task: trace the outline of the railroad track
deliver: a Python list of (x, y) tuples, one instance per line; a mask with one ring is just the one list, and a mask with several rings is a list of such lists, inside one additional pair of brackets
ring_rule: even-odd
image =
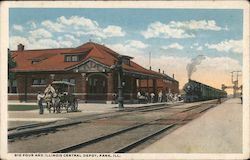
[[(184, 113), (193, 108), (198, 108), (197, 103), (193, 104), (185, 104), (184, 109), (181, 104), (177, 104), (166, 106), (160, 106), (151, 108), (149, 107), (141, 108), (132, 112), (116, 112), (105, 114), (100, 114), (93, 116), (89, 116), (86, 118), (80, 117), (76, 119), (69, 121), (63, 121), (59, 123), (55, 123), (47, 126), (41, 126), (33, 128), (29, 128), (21, 130), (17, 130), (16, 132), (9, 132), (8, 139), (10, 146), (17, 146), (21, 144), (25, 145), (28, 141), (32, 143), (32, 141), (36, 141), (37, 138), (40, 139), (43, 137), (54, 137), (57, 135), (63, 135), (65, 131), (69, 133), (72, 127), (82, 128), (81, 123), (84, 127), (88, 122), (90, 126), (92, 125), (103, 125), (103, 122), (108, 125), (111, 123), (116, 122), (116, 124), (120, 123), (119, 118), (121, 122), (123, 121), (129, 125), (125, 125), (126, 127), (130, 126), (136, 134), (135, 128), (140, 129), (138, 128), (143, 128), (142, 126), (152, 126), (153, 123), (161, 128), (158, 129), (163, 129), (162, 133), (166, 131), (169, 131), (177, 126), (175, 125), (171, 127), (167, 126), (165, 121), (170, 121), (161, 119), (155, 120), (155, 117), (147, 119), (154, 119), (154, 121), (150, 122), (151, 124), (147, 124), (142, 125), (141, 120), (136, 118), (130, 122), (127, 122), (126, 119), (128, 120), (133, 117), (137, 117), (137, 113), (142, 117), (147, 115), (151, 115), (151, 111), (155, 110), (157, 112), (153, 112), (157, 115), (163, 115), (164, 117), (179, 112), (179, 113), (183, 112)], [(66, 148), (71, 145), (73, 146), (77, 143), (81, 141), (76, 141), (72, 143), (67, 141), (67, 144), (63, 144), (55, 146), (54, 148), (59, 148), (64, 145)], [(111, 152), (116, 152), (120, 148), (121, 150), (123, 146), (119, 146), (109, 151)], [(143, 133), (148, 133), (148, 135), (141, 135), (139, 139), (145, 136), (150, 136), (151, 132), (146, 131)], [(114, 132), (118, 129), (123, 130), (121, 125), (121, 127), (117, 128), (112, 131), (112, 126), (110, 132)], [(172, 125), (176, 120), (176, 119), (169, 123), (167, 125)], [(23, 152), (29, 152), (29, 148), (23, 150)], [(55, 152), (45, 148), (46, 152)], [(156, 132), (153, 137), (160, 134), (161, 132), (158, 133)], [(108, 135), (105, 137), (110, 137), (112, 140), (112, 135)], [(143, 140), (142, 140), (136, 144), (141, 144)], [(121, 135), (123, 131), (118, 134), (113, 135)], [(135, 125), (140, 125), (139, 127), (135, 127)], [(98, 133), (96, 137), (101, 136)], [(151, 130), (156, 131), (153, 127)], [(41, 151), (43, 151), (34, 149), (31, 150)], [(85, 139), (83, 140), (88, 140), (87, 136)], [(134, 141), (130, 141), (131, 145)], [(107, 145), (112, 147), (112, 144)], [(103, 140), (106, 138), (99, 138)], [(163, 112), (165, 114), (159, 114)], [(108, 132), (103, 131), (107, 134)], [(15, 148), (13, 151), (16, 152)], [(127, 146), (130, 144), (126, 144)], [(161, 127), (168, 127), (164, 128)]]
[[(37, 135), (43, 135), (49, 133), (54, 133), (58, 131), (58, 129), (71, 126), (73, 125), (77, 125), (81, 123), (85, 123), (90, 122), (96, 120), (107, 118), (114, 118), (118, 117), (132, 114), (136, 114), (139, 112), (145, 112), (143, 113), (159, 110), (163, 110), (167, 108), (170, 108), (178, 106), (182, 104), (183, 103), (174, 103), (176, 104), (166, 105), (164, 107), (164, 104), (150, 107), (149, 106), (143, 107), (133, 108), (129, 108), (123, 111), (124, 112), (116, 111), (118, 112), (105, 113), (97, 114), (89, 116), (72, 118), (71, 120), (66, 120), (52, 123), (48, 123), (48, 125), (44, 124), (38, 125), (40, 124), (30, 125), (24, 125), (20, 127), (16, 127), (15, 129), (10, 129), (8, 135), (8, 140), (9, 142), (13, 142), (24, 137), (25, 138), (26, 138), (33, 135), (39, 136)], [(191, 109), (195, 106), (191, 106), (186, 109), (183, 111)]]
[[(76, 117), (70, 120), (67, 120), (61, 121), (58, 123), (54, 122), (52, 123), (54, 124), (50, 123), (32, 124), (19, 126), (20, 127), (11, 128), (9, 129), (8, 138), (9, 142), (12, 142), (18, 139), (23, 137), (27, 137), (33, 135), (56, 132), (58, 130), (57, 129), (70, 126), (88, 122), (95, 120), (106, 118), (113, 118), (117, 117), (131, 114), (131, 112), (149, 112), (151, 111), (164, 109), (170, 107), (169, 105), (163, 104), (162, 105), (152, 106), (153, 107), (145, 106), (147, 107), (129, 108), (127, 109), (122, 112), (119, 111), (110, 113), (102, 113), (84, 117)], [(171, 107), (179, 105), (181, 105), (180, 103), (176, 103), (176, 104), (171, 105)]]
[[(173, 115), (172, 115), (165, 119), (160, 118), (143, 123), (128, 127), (99, 137), (72, 145), (52, 151), (50, 152), (57, 153), (66, 153), (70, 152), (79, 153), (125, 153), (135, 148), (146, 141), (163, 133), (170, 130), (170, 129), (179, 125), (180, 126), (185, 124), (192, 120), (211, 107), (209, 104), (207, 105), (198, 105), (184, 112), (179, 112)], [(187, 115), (183, 117), (186, 113)], [(173, 122), (173, 118), (176, 118), (174, 120)]]

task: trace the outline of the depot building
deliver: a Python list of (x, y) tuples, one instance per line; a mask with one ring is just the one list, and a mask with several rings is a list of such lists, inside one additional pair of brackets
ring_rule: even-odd
[[(120, 54), (105, 46), (92, 42), (88, 42), (75, 48), (50, 49), (32, 50), (25, 50), (25, 45), (19, 44), (16, 51), (10, 51), (11, 57), (16, 63), (16, 67), (9, 70), (16, 73), (16, 78), (13, 82), (9, 82), (9, 92), (8, 96), (9, 100), (30, 101), (36, 100), (36, 96), (39, 91), (43, 92), (48, 85), (54, 81), (67, 81), (75, 84), (74, 89), (74, 93), (80, 101), (87, 102), (101, 102), (106, 103), (115, 102), (118, 89), (118, 73), (111, 68), (111, 66), (117, 63)], [(147, 69), (132, 61), (132, 57), (124, 56), (123, 61), (123, 80), (122, 80), (125, 102), (134, 103), (137, 98), (137, 92), (154, 92), (156, 96), (160, 89), (164, 93), (168, 92), (175, 93), (179, 93), (179, 82), (173, 78), (164, 73)]]

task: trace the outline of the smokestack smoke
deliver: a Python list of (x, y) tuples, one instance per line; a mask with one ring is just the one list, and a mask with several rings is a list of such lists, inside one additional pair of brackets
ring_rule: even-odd
[(186, 68), (188, 73), (188, 79), (191, 79), (192, 74), (197, 70), (196, 66), (200, 64), (203, 59), (204, 61), (205, 57), (204, 55), (198, 55), (198, 56), (192, 59), (191, 62), (192, 63), (187, 64)]

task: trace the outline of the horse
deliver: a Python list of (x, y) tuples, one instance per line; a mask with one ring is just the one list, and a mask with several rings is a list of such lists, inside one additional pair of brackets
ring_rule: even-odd
[(60, 99), (57, 94), (51, 92), (47, 92), (46, 94), (45, 92), (45, 98), (44, 96), (45, 101), (47, 104), (47, 108), (49, 111), (50, 114), (51, 112), (52, 107), (53, 109), (53, 113), (58, 112), (56, 113), (60, 113), (60, 104), (61, 106), (60, 101)]

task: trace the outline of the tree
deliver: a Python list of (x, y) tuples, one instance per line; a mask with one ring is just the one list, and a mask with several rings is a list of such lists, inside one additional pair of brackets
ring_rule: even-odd
[(10, 71), (12, 68), (16, 67), (16, 63), (13, 59), (11, 54), (12, 54), (10, 51), (10, 49), (8, 49), (8, 74), (9, 86), (9, 90), (10, 88), (9, 92), (12, 93), (12, 86), (13, 82), (15, 79), (15, 73)]

